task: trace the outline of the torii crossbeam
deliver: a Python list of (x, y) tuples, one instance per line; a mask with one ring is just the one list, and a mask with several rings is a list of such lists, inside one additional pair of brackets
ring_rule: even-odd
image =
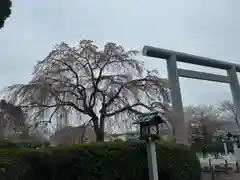
[[(230, 84), (231, 91), (234, 105), (235, 105), (237, 118), (240, 123), (240, 88), (238, 79), (237, 72), (240, 72), (240, 65), (232, 63), (204, 57), (168, 50), (149, 46), (144, 46), (142, 51), (143, 55), (156, 58), (164, 59), (167, 61), (168, 81), (169, 85), (172, 104), (175, 119), (174, 123), (176, 136), (177, 141), (184, 144), (188, 145), (188, 125), (185, 121), (184, 116), (182, 100), (179, 82), (179, 77), (191, 78), (196, 79), (226, 83)], [(208, 73), (195, 71), (184, 69), (177, 68), (177, 61), (192, 64), (215, 68), (225, 70), (227, 71), (227, 76)]]

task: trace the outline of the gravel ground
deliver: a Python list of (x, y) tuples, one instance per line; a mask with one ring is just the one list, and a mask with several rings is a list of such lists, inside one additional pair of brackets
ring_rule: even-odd
[[(240, 173), (236, 173), (232, 172), (228, 174), (220, 173), (222, 174), (216, 174), (214, 180), (236, 180), (240, 180)], [(202, 180), (213, 180), (211, 177), (211, 174), (209, 173), (202, 173)]]

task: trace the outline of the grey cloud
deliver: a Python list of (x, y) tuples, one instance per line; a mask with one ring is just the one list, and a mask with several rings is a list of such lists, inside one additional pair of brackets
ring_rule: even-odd
[[(166, 0), (156, 1), (136, 0), (126, 1), (94, 0), (90, 1), (82, 0), (76, 0), (68, 1), (60, 0), (24, 1), (16, 0), (14, 3), (13, 13), (7, 22), (5, 28), (0, 30), (0, 51), (1, 55), (0, 70), (0, 88), (13, 83), (25, 82), (30, 79), (30, 74), (36, 61), (45, 57), (55, 44), (65, 41), (74, 45), (80, 39), (85, 38), (94, 40), (101, 45), (108, 41), (112, 41), (121, 44), (127, 48), (136, 48), (140, 49), (146, 44), (179, 51), (240, 63), (238, 52), (240, 44), (239, 27), (240, 14), (239, 9), (240, 2), (237, 0), (228, 1), (224, 0), (214, 0), (210, 1), (206, 0)], [(218, 101), (231, 98), (228, 86), (220, 84), (207, 83), (200, 81), (181, 79), (184, 104), (193, 103), (215, 103)], [(157, 68), (162, 76), (166, 76), (166, 66), (164, 61), (145, 57), (140, 57), (145, 63), (148, 68)], [(224, 72), (207, 68), (183, 64), (179, 66), (196, 70), (219, 73)]]

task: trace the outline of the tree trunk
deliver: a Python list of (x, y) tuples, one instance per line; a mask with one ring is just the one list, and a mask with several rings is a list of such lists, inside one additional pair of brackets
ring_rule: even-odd
[(99, 142), (103, 142), (104, 140), (104, 132), (99, 129), (101, 128), (98, 128), (98, 131), (96, 133), (96, 141)]
[(2, 120), (0, 120), (0, 139), (3, 139), (4, 137), (4, 131), (5, 127), (4, 129), (4, 124), (2, 124)]
[(99, 121), (99, 118), (97, 116), (93, 116), (92, 118), (95, 134), (96, 132), (96, 141), (99, 142), (103, 142), (104, 140), (104, 119), (102, 118), (101, 117)]
[(5, 124), (4, 119), (4, 115), (1, 111), (0, 114), (0, 139), (3, 139), (4, 138), (4, 134), (5, 126), (4, 127)]
[(96, 134), (97, 136), (97, 142), (103, 142), (104, 140), (104, 124), (105, 120), (104, 122), (104, 117), (100, 117), (100, 121), (98, 122), (100, 122), (99, 127)]

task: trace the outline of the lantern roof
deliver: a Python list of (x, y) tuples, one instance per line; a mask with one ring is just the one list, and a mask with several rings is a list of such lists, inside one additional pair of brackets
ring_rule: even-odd
[(167, 122), (163, 119), (164, 118), (160, 116), (158, 112), (153, 112), (151, 113), (145, 113), (138, 116), (138, 120), (133, 123), (134, 124), (150, 124), (148, 125), (153, 124), (161, 124)]

